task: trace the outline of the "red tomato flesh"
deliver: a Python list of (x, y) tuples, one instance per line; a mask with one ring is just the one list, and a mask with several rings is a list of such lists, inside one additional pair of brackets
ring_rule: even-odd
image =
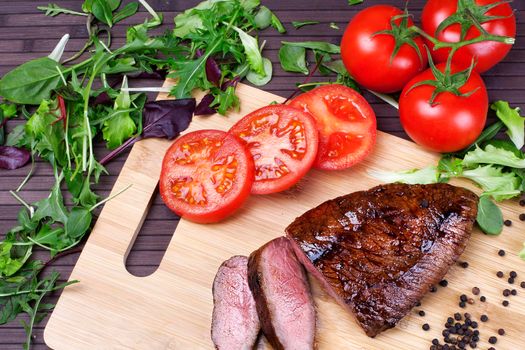
[[(409, 82), (401, 94), (399, 104), (400, 120), (407, 134), (418, 144), (430, 150), (443, 153), (459, 151), (472, 144), (481, 133), (486, 123), (488, 108), (488, 96), (485, 85), (479, 74), (473, 71), (466, 84), (458, 90), (463, 94), (474, 91), (471, 96), (458, 96), (449, 92), (444, 92), (438, 95), (433, 106), (429, 102), (436, 87), (424, 85), (411, 89), (417, 83), (428, 80), (435, 80), (432, 70), (428, 69)], [(441, 71), (445, 71), (445, 63), (436, 66)], [(452, 66), (452, 74), (461, 70), (456, 66)]]
[(290, 105), (309, 113), (315, 118), (320, 135), (318, 153), (313, 167), (325, 170), (336, 170), (345, 169), (359, 162), (369, 154), (375, 144), (376, 134), (376, 118), (373, 110), (365, 99), (353, 89), (336, 84), (319, 87), (309, 92), (300, 95), (291, 101)]
[(164, 157), (159, 185), (161, 197), (166, 205), (174, 212), (184, 218), (199, 223), (211, 223), (220, 221), (230, 215), (242, 205), (249, 196), (254, 177), (254, 167), (252, 158), (240, 141), (234, 136), (225, 132), (214, 130), (203, 130), (186, 134), (175, 141)]
[(280, 105), (275, 105), (261, 108), (245, 116), (231, 128), (230, 132), (242, 140), (254, 159), (255, 169), (255, 181), (251, 191), (255, 194), (266, 194), (279, 192), (288, 189), (299, 181), (311, 168), (317, 154), (318, 144), (318, 132), (313, 118), (308, 114), (300, 110), (291, 107)]

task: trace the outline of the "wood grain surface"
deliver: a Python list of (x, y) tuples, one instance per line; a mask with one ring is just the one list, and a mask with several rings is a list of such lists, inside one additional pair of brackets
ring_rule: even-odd
[[(268, 241), (283, 234), (285, 229), (297, 216), (327, 200), (352, 192), (366, 189), (381, 184), (367, 172), (419, 168), (437, 162), (437, 155), (423, 150), (409, 141), (381, 132), (374, 151), (363, 163), (342, 172), (311, 171), (296, 188), (279, 194), (251, 197), (239, 212), (226, 220), (214, 225), (199, 225), (181, 219), (157, 271), (148, 277), (138, 278), (126, 272), (124, 262), (147, 211), (157, 185), (164, 151), (171, 144), (163, 140), (146, 140), (135, 145), (113, 189), (113, 193), (132, 185), (126, 192), (106, 204), (71, 276), (82, 282), (64, 291), (45, 331), (45, 342), (55, 350), (82, 349), (213, 349), (210, 334), (212, 303), (211, 285), (216, 272), (221, 263), (232, 255), (247, 255)], [(511, 299), (511, 308), (501, 306), (501, 291), (509, 285), (495, 276), (497, 269), (508, 272), (512, 269), (525, 279), (525, 264), (514, 254), (525, 238), (525, 223), (516, 223), (499, 237), (485, 236), (476, 228), (461, 260), (470, 263), (469, 269), (454, 267), (447, 275), (448, 287), (439, 289), (439, 293), (428, 293), (422, 301), (425, 317), (418, 317), (415, 310), (402, 320), (399, 326), (381, 334), (374, 339), (367, 337), (348, 312), (340, 306), (313, 281), (318, 322), (316, 339), (319, 350), (346, 349), (384, 350), (391, 349), (415, 350), (429, 348), (431, 339), (439, 336), (447, 318), (458, 311), (468, 311), (477, 321), (482, 314), (488, 314), (492, 322), (480, 326), (480, 347), (488, 348), (488, 338), (496, 333), (500, 326), (508, 333), (498, 344), (498, 349), (509, 350), (525, 348), (525, 343), (519, 323), (525, 316), (525, 293)], [(242, 109), (225, 117), (218, 115), (196, 118), (187, 132), (204, 129), (226, 130), (244, 115), (273, 101), (283, 101), (278, 96), (242, 84), (238, 88)], [(473, 298), (471, 291), (477, 285), (489, 301), (482, 304), (476, 296), (475, 303), (464, 310), (458, 307), (459, 296), (464, 293)], [(517, 217), (521, 209), (515, 201), (508, 201), (502, 207), (505, 217)], [(469, 181), (456, 181), (455, 184), (479, 191)], [(504, 260), (496, 254), (501, 247), (509, 252)], [(431, 324), (431, 331), (425, 332), (420, 328), (423, 323)], [(272, 349), (261, 344), (260, 349)]]
[[(47, 55), (53, 48), (63, 34), (70, 33), (72, 37), (66, 51), (66, 55), (72, 54), (82, 46), (87, 34), (82, 18), (63, 16), (55, 18), (44, 17), (35, 7), (45, 5), (49, 1), (0, 0), (0, 76), (27, 60)], [(347, 22), (357, 11), (367, 5), (378, 3), (389, 3), (403, 7), (404, 1), (378, 1), (366, 0), (364, 5), (349, 7), (346, 0), (303, 1), (295, 0), (283, 1), (270, 0), (262, 2), (276, 12), (288, 29), (287, 36), (281, 36), (272, 31), (266, 31), (262, 37), (268, 41), (266, 55), (276, 63), (280, 40), (327, 40), (334, 43), (338, 43)], [(161, 205), (160, 198), (154, 198), (148, 215), (126, 262), (127, 270), (139, 276), (148, 275), (157, 268), (179, 219)], [(491, 100), (504, 99), (525, 110), (525, 89), (522, 84), (525, 74), (525, 2), (520, 0), (512, 4), (517, 11), (518, 29), (517, 43), (506, 60), (484, 75)], [(17, 187), (28, 172), (28, 167), (13, 171), (0, 171), (0, 236), (16, 223), (16, 215), (19, 209), (16, 201), (7, 192)], [(53, 182), (51, 168), (39, 161), (35, 176), (22, 193), (23, 197), (29, 201), (35, 201), (46, 196)], [(377, 112), (379, 129), (406, 138), (399, 123), (396, 111), (368, 94), (364, 94)], [(293, 89), (295, 82), (303, 80), (302, 76), (283, 72), (278, 64), (274, 64), (275, 78), (264, 90), (286, 97)], [(159, 33), (172, 26), (172, 19), (179, 11), (195, 5), (198, 1), (151, 0), (150, 4), (165, 14), (165, 24)], [(25, 336), (21, 326), (16, 322), (0, 327), (0, 349), (20, 349)], [(102, 195), (108, 195), (125, 161), (125, 155), (111, 163), (108, 168), (110, 175), (103, 178), (97, 188)], [(64, 278), (68, 277), (78, 257), (77, 253), (54, 263), (54, 269), (62, 273)], [(146, 13), (115, 26), (114, 46), (122, 44), (124, 40), (125, 27), (146, 17)], [(320, 20), (320, 25), (296, 30), (289, 24), (293, 20)], [(45, 321), (35, 331), (35, 349), (45, 349), (42, 336)], [(425, 0), (412, 0), (408, 6), (417, 19)], [(59, 5), (79, 10), (83, 1), (79, 0), (58, 1)], [(330, 22), (337, 23), (342, 30), (334, 30), (329, 27)], [(49, 254), (40, 251), (37, 256), (45, 260)], [(97, 148), (98, 154), (105, 154), (101, 143)], [(9, 122), (8, 129), (13, 128), (18, 122)], [(162, 84), (154, 81), (147, 84)], [(56, 295), (50, 301), (57, 301)], [(146, 82), (134, 82), (141, 85)]]

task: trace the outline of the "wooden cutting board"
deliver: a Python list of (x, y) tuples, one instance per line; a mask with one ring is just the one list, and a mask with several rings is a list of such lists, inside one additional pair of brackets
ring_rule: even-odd
[[(221, 262), (235, 254), (248, 255), (267, 241), (282, 235), (286, 226), (305, 211), (331, 198), (378, 185), (378, 181), (367, 175), (369, 170), (402, 170), (426, 166), (435, 163), (437, 156), (423, 150), (411, 142), (380, 132), (375, 150), (363, 163), (346, 171), (334, 172), (312, 171), (296, 188), (284, 193), (266, 196), (252, 196), (241, 210), (225, 221), (215, 225), (199, 225), (181, 219), (158, 270), (150, 276), (139, 278), (127, 273), (125, 260), (144, 219), (157, 186), (163, 155), (170, 142), (158, 140), (146, 140), (135, 145), (113, 189), (114, 194), (131, 185), (130, 189), (106, 204), (71, 276), (81, 282), (64, 290), (45, 331), (45, 341), (53, 349), (214, 349), (209, 336), (212, 305), (211, 283)], [(525, 290), (518, 286), (525, 277), (525, 263), (516, 256), (525, 240), (525, 225), (516, 219), (521, 211), (516, 202), (502, 203), (505, 217), (515, 223), (498, 237), (485, 236), (477, 228), (461, 260), (469, 262), (469, 268), (452, 267), (447, 276), (449, 286), (427, 295), (421, 306), (405, 317), (396, 328), (385, 332), (374, 339), (368, 338), (349, 314), (338, 305), (312, 281), (313, 290), (318, 313), (318, 349), (404, 349), (428, 349), (433, 338), (439, 337), (446, 319), (458, 310), (467, 311), (477, 318), (483, 313), (489, 314), (490, 321), (480, 326), (482, 340), (478, 348), (488, 349), (487, 339), (503, 327), (507, 334), (499, 339), (496, 349), (525, 349), (525, 339), (522, 334), (525, 311)], [(241, 101), (241, 110), (228, 116), (196, 117), (189, 131), (208, 128), (226, 130), (244, 114), (283, 98), (240, 84), (238, 91)], [(502, 290), (511, 287), (506, 281), (495, 276), (498, 269), (507, 273), (514, 269), (518, 274), (517, 284), (518, 296), (510, 298), (510, 307), (502, 307)], [(471, 288), (478, 286), (488, 302), (482, 304), (478, 298), (465, 310), (458, 309), (458, 297), (464, 293), (471, 296)], [(420, 326), (427, 322), (432, 328), (426, 333)], [(498, 257), (498, 249), (506, 249), (506, 257)], [(475, 189), (469, 182), (456, 182), (460, 185)], [(416, 314), (420, 309), (426, 312), (424, 318)]]

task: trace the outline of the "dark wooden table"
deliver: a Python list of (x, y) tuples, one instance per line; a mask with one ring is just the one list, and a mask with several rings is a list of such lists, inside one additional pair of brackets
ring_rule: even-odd
[[(26, 61), (49, 54), (63, 34), (68, 33), (72, 36), (64, 55), (68, 56), (81, 48), (87, 35), (84, 19), (72, 16), (46, 17), (35, 7), (48, 4), (48, 0), (29, 1), (25, 0), (0, 0), (0, 76)], [(349, 7), (346, 0), (299, 1), (263, 0), (264, 4), (275, 11), (288, 29), (286, 40), (325, 40), (338, 44), (347, 22), (364, 5)], [(156, 199), (127, 261), (127, 267), (131, 273), (142, 276), (152, 273), (158, 265), (179, 220)], [(517, 9), (518, 29), (517, 43), (507, 58), (484, 76), (492, 101), (503, 99), (525, 110), (525, 88), (523, 82), (525, 78), (525, 1), (513, 1), (513, 7)], [(0, 236), (16, 223), (16, 216), (20, 206), (8, 192), (18, 186), (29, 170), (29, 166), (15, 171), (0, 171)], [(50, 167), (39, 161), (34, 176), (21, 193), (22, 197), (31, 203), (47, 195), (54, 181)], [(406, 138), (398, 119), (397, 111), (370, 95), (366, 94), (377, 114), (379, 129)], [(182, 10), (195, 5), (198, 1), (148, 0), (152, 7), (164, 13), (165, 23), (158, 33), (173, 26), (173, 17)], [(278, 64), (274, 64), (275, 77), (264, 89), (282, 96), (288, 96), (294, 88), (294, 83), (301, 81), (304, 77), (283, 72)], [(0, 327), (0, 350), (20, 349), (25, 339), (24, 331), (18, 321)], [(125, 160), (124, 156), (108, 164), (110, 175), (103, 178), (97, 188), (102, 197), (108, 194)], [(123, 44), (126, 26), (143, 21), (147, 14), (142, 13), (115, 26), (113, 45), (117, 46)], [(282, 36), (269, 29), (262, 37), (267, 40), (266, 53), (275, 63)], [(53, 266), (66, 279), (72, 270), (79, 254), (75, 254), (58, 260)], [(46, 349), (43, 338), (45, 320), (35, 328), (34, 349)], [(295, 30), (289, 23), (293, 20), (319, 20), (322, 24)], [(60, 6), (79, 10), (83, 0), (55, 0)], [(417, 19), (425, 1), (413, 0), (410, 4), (410, 9)], [(405, 2), (401, 0), (376, 1), (366, 0), (365, 5), (388, 2), (403, 8)], [(38, 251), (37, 256), (47, 261), (47, 253)], [(329, 27), (330, 22), (334, 22), (342, 29), (336, 30)], [(57, 302), (58, 294), (50, 298), (50, 302)], [(18, 122), (9, 122), (8, 129), (12, 128)], [(104, 152), (101, 143), (96, 150)]]

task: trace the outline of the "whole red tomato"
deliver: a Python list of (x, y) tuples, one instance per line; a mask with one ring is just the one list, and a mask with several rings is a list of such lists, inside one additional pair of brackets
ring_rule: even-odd
[[(437, 91), (435, 86), (424, 84), (419, 86), (420, 82), (430, 81), (437, 82), (436, 75), (431, 68), (411, 80), (400, 95), (399, 107), (401, 123), (409, 136), (418, 144), (428, 149), (441, 153), (458, 151), (472, 144), (481, 133), (485, 125), (488, 111), (488, 96), (484, 82), (478, 73), (473, 71), (463, 85), (457, 87), (460, 95), (447, 91), (435, 95)], [(451, 66), (451, 74), (460, 72), (458, 66)], [(445, 64), (439, 64), (436, 68), (441, 72), (445, 71)], [(469, 75), (465, 72), (461, 71), (465, 78)], [(435, 96), (435, 100), (431, 103), (433, 96)], [(441, 83), (440, 87), (446, 86)]]
[[(457, 42), (461, 40), (462, 26), (466, 33), (464, 40), (469, 40), (480, 36), (480, 31), (472, 25), (472, 21), (460, 18), (473, 16), (489, 34), (501, 36), (516, 37), (516, 19), (512, 8), (508, 3), (497, 0), (428, 0), (422, 12), (422, 27), (425, 32), (443, 42)], [(452, 61), (461, 68), (465, 68), (471, 65), (473, 57), (478, 61), (475, 68), (480, 73), (487, 71), (503, 59), (511, 49), (512, 45), (493, 41), (487, 41), (463, 47), (456, 52)], [(441, 49), (436, 51), (431, 50), (434, 61), (439, 62), (446, 62), (451, 49)], [(436, 34), (438, 28), (442, 22), (453, 15), (460, 23), (453, 23)], [(501, 3), (493, 8), (489, 7), (496, 3)], [(496, 19), (489, 19), (493, 16), (500, 17)], [(462, 6), (457, 6), (459, 1)], [(429, 47), (434, 46), (429, 42)]]
[[(392, 25), (392, 17), (404, 15), (403, 11), (393, 6), (385, 5), (375, 5), (360, 11), (350, 22), (343, 36), (341, 46), (341, 52), (344, 64), (349, 72), (359, 84), (368, 89), (383, 93), (390, 93), (400, 91), (410, 79), (426, 68), (428, 62), (424, 47), (424, 42), (422, 38), (408, 31), (408, 27), (413, 26), (413, 22), (409, 17), (399, 18), (393, 21), (394, 29)], [(379, 33), (384, 31), (390, 31), (393, 33)], [(399, 49), (396, 53), (396, 42)]]

